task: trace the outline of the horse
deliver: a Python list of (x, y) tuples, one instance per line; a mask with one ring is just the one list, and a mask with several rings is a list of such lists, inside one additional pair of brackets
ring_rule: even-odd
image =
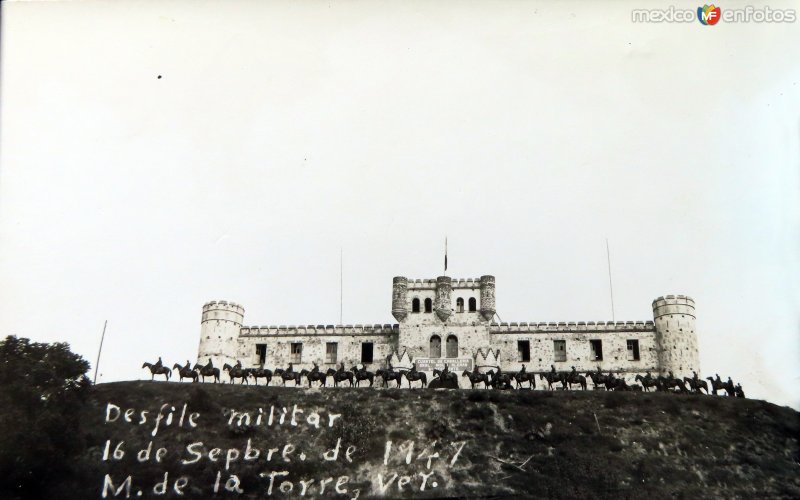
[(488, 387), (488, 383), (489, 383), (487, 375), (483, 373), (470, 372), (465, 369), (462, 374), (462, 377), (467, 377), (471, 384), (471, 388), (475, 390), (475, 385), (479, 383), (484, 383), (485, 388)]
[(704, 390), (707, 395), (708, 393), (708, 386), (705, 380), (699, 379), (695, 379), (691, 377), (684, 377), (683, 380), (690, 385), (689, 386), (694, 393), (700, 393), (700, 389)]
[(563, 383), (563, 379), (565, 375), (563, 372), (554, 372), (540, 372), (539, 374), (541, 380), (546, 380), (548, 384), (548, 389), (553, 391), (553, 384), (559, 382)]
[(591, 371), (586, 373), (586, 377), (591, 379), (594, 385), (594, 390), (600, 389), (607, 390), (606, 383), (608, 377), (597, 371)]
[(583, 390), (587, 390), (587, 384), (586, 377), (577, 373), (573, 374), (569, 373), (564, 376), (561, 381), (563, 386), (565, 390), (569, 389), (570, 391), (572, 385), (579, 384)]
[(489, 379), (489, 385), (496, 389), (512, 389), (511, 381), (512, 379), (511, 374), (502, 372), (502, 370), (498, 367), (498, 371), (490, 370), (487, 372), (487, 376)]
[(513, 374), (512, 377), (516, 382), (517, 386), (519, 390), (524, 382), (529, 382), (529, 387), (532, 391), (535, 387), (535, 372), (524, 372), (520, 371)]
[(369, 380), (369, 386), (371, 387), (373, 386), (375, 374), (372, 372), (366, 370), (366, 368), (362, 368), (361, 370), (357, 370), (357, 366), (353, 366), (350, 370), (354, 373), (355, 379), (355, 384), (358, 388), (360, 381), (365, 380)]
[(214, 380), (214, 383), (220, 382), (220, 370), (215, 367), (202, 366), (196, 363), (192, 369), (198, 371), (203, 383), (206, 376), (212, 376)]
[(402, 371), (395, 371), (391, 368), (386, 369), (381, 369), (377, 370), (375, 376), (377, 377), (381, 377), (383, 381), (383, 386), (386, 387), (388, 386), (388, 381), (396, 381), (397, 385), (397, 388), (400, 388), (402, 379), (403, 373)]
[(658, 379), (664, 391), (671, 392), (673, 388), (677, 388), (681, 393), (687, 393), (689, 392), (684, 382), (677, 378), (672, 378), (659, 376)]
[(165, 379), (168, 381), (171, 375), (171, 370), (167, 367), (163, 366), (159, 367), (153, 364), (148, 362), (144, 362), (141, 368), (148, 368), (151, 373), (151, 381), (154, 380), (155, 375), (165, 375)]
[(245, 369), (238, 366), (232, 366), (226, 363), (223, 367), (223, 371), (228, 371), (230, 379), (230, 383), (233, 384), (235, 378), (240, 378), (242, 379), (241, 383), (243, 384), (246, 382), (249, 386), (249, 369)]
[(283, 386), (285, 386), (287, 380), (291, 380), (295, 382), (295, 386), (299, 386), (301, 377), (301, 372), (294, 371), (290, 364), (290, 369), (278, 368), (274, 370), (274, 375), (281, 377)]
[(305, 377), (307, 378), (309, 387), (312, 387), (312, 382), (316, 381), (320, 382), (320, 387), (326, 386), (326, 381), (327, 375), (319, 370), (314, 370), (310, 371), (306, 369), (300, 370), (300, 378)]
[(349, 371), (338, 371), (330, 367), (326, 372), (326, 376), (332, 376), (334, 381), (334, 387), (338, 387), (338, 382), (349, 381), (351, 388), (353, 385), (353, 373)]
[(198, 382), (198, 375), (196, 371), (190, 368), (185, 367), (175, 363), (172, 369), (178, 371), (180, 377), (179, 381), (181, 381), (185, 378), (190, 378), (194, 382)]
[(423, 388), (427, 386), (427, 377), (425, 373), (417, 371), (415, 366), (412, 370), (403, 373), (409, 383), (409, 387), (411, 387), (411, 383), (415, 381), (421, 381), (421, 387)]
[[(449, 383), (454, 384), (458, 387), (458, 376), (453, 372), (448, 371), (447, 373), (441, 373), (443, 372), (436, 367), (433, 371), (433, 376), (439, 378), (439, 382), (444, 383)], [(444, 375), (444, 378), (441, 376)]]
[(627, 385), (627, 381), (623, 378), (616, 378), (613, 374), (609, 374), (606, 378), (605, 385), (607, 391), (613, 390), (618, 391), (624, 391), (631, 390), (629, 386)]
[(713, 390), (712, 394), (717, 395), (717, 390), (725, 390), (728, 396), (735, 396), (735, 388), (732, 382), (722, 382), (718, 377), (716, 380), (711, 377), (707, 377), (707, 380), (711, 381), (712, 390)]
[(255, 385), (258, 385), (258, 378), (266, 378), (266, 385), (269, 386), (273, 375), (273, 373), (271, 370), (263, 368), (251, 368), (247, 369), (249, 376), (253, 376)]
[(641, 383), (644, 392), (649, 392), (649, 389), (654, 387), (657, 392), (659, 389), (659, 385), (657, 379), (650, 377), (640, 375), (642, 374), (637, 374), (634, 380)]

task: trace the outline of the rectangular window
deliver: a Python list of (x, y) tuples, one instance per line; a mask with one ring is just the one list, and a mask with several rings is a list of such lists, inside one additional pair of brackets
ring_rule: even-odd
[(302, 343), (291, 343), (291, 354), (290, 358), (292, 363), (301, 363), (302, 351)]
[(559, 362), (566, 361), (566, 340), (554, 340), (554, 361)]
[(325, 363), (330, 364), (334, 364), (337, 362), (337, 358), (338, 344), (334, 342), (327, 342), (326, 345), (326, 350)]
[(361, 363), (373, 363), (373, 342), (363, 342), (362, 345), (361, 359)]
[(602, 361), (603, 359), (602, 344), (602, 340), (590, 340), (590, 360), (598, 361)]
[(261, 366), (265, 364), (266, 360), (267, 344), (256, 344), (255, 349), (256, 365)]
[(523, 362), (530, 362), (530, 341), (525, 340), (523, 341), (518, 341), (518, 361)]
[(632, 361), (637, 361), (640, 359), (639, 346), (639, 341), (636, 339), (628, 339), (627, 342), (627, 360)]

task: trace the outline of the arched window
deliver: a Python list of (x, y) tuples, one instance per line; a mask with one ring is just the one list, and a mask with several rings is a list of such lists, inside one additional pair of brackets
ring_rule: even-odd
[(419, 298), (414, 298), (412, 301), (412, 313), (419, 313), (420, 311), (420, 302)]
[(476, 312), (477, 308), (476, 299), (473, 297), (471, 297), (468, 302), (469, 312)]
[(441, 358), (441, 338), (437, 335), (433, 335), (430, 340), (430, 358)]
[(431, 313), (433, 310), (432, 303), (432, 299), (428, 298), (426, 298), (424, 302), (425, 308), (425, 312), (427, 313)]
[(459, 297), (456, 301), (456, 312), (461, 313), (465, 312), (464, 311), (464, 302), (463, 298)]
[(447, 337), (446, 348), (446, 354), (448, 358), (458, 358), (458, 338), (454, 335), (450, 335)]

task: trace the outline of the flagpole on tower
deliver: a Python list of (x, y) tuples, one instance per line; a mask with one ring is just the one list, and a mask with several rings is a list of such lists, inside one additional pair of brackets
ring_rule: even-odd
[(447, 259), (447, 236), (445, 239), (445, 248), (444, 267), (444, 275), (446, 276), (448, 262)]

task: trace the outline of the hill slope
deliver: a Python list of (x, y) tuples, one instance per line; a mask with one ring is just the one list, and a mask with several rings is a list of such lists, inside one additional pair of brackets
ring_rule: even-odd
[(492, 497), (593, 498), (800, 497), (799, 413), (762, 401), (662, 394), (588, 392), (331, 389), (316, 390), (168, 383), (128, 382), (97, 385), (81, 418), (87, 447), (76, 465), (77, 473), (68, 490), (78, 498), (116, 497), (147, 498), (156, 497), (187, 498), (406, 497)]

